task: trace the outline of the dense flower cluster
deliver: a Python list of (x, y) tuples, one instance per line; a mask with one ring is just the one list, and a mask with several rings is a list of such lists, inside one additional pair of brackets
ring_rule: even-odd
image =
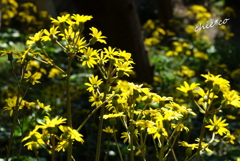
[[(19, 90), (15, 97), (7, 98), (4, 110), (9, 112), (10, 116), (13, 116), (16, 124), (18, 110), (31, 110), (44, 111), (45, 116), (43, 120), (39, 120), (37, 125), (28, 135), (23, 137), (22, 141), (27, 143), (23, 144), (30, 150), (36, 151), (41, 147), (48, 151), (54, 159), (54, 151), (66, 151), (71, 152), (71, 145), (76, 141), (84, 143), (83, 136), (79, 131), (89, 118), (96, 110), (101, 109), (99, 129), (99, 133), (104, 132), (109, 133), (113, 135), (117, 144), (115, 133), (119, 132), (115, 126), (118, 118), (126, 130), (120, 133), (124, 143), (128, 144), (132, 158), (134, 155), (134, 150), (137, 150), (136, 155), (141, 154), (145, 159), (147, 137), (152, 137), (157, 155), (157, 157), (166, 160), (170, 152), (174, 152), (174, 146), (180, 133), (190, 131), (186, 121), (197, 115), (194, 109), (185, 104), (179, 103), (172, 97), (161, 96), (142, 85), (137, 85), (131, 82), (120, 80), (124, 76), (130, 76), (133, 72), (133, 61), (131, 57), (131, 53), (115, 48), (109, 46), (98, 50), (92, 47), (96, 42), (106, 44), (106, 38), (97, 28), (93, 27), (89, 28), (91, 38), (87, 41), (82, 33), (85, 28), (84, 23), (92, 19), (92, 16), (72, 14), (74, 15), (66, 14), (66, 15), (51, 19), (53, 25), (49, 30), (45, 29), (39, 31), (29, 38), (26, 43), (29, 48), (22, 52), (12, 51), (1, 51), (3, 56), (8, 54), (8, 59), (12, 64), (13, 58), (17, 59), (17, 63), (22, 67), (20, 80), (15, 79)], [(238, 92), (230, 89), (229, 81), (223, 78), (219, 75), (216, 76), (210, 73), (202, 75), (209, 88), (202, 88), (200, 83), (193, 82), (189, 85), (185, 80), (183, 85), (177, 88), (178, 90), (189, 96), (190, 100), (195, 103), (199, 110), (204, 116), (203, 129), (208, 128), (212, 133), (212, 139), (203, 141), (204, 130), (196, 140), (197, 143), (190, 144), (185, 141), (178, 141), (179, 145), (187, 148), (187, 157), (191, 157), (192, 151), (197, 150), (192, 156), (198, 155), (204, 151), (212, 153), (209, 146), (215, 141), (222, 141), (233, 144), (235, 138), (227, 128), (228, 124), (225, 119), (221, 117), (217, 119), (217, 114), (220, 110), (230, 105), (240, 109), (240, 96)], [(100, 71), (101, 75), (92, 75), (88, 77), (89, 82), (85, 83), (86, 89), (90, 94), (89, 100), (94, 108), (84, 122), (80, 125), (78, 129), (74, 129), (71, 122), (70, 85), (69, 81), (71, 73), (70, 71), (72, 58), (76, 58), (83, 66), (90, 68), (96, 68)], [(35, 85), (41, 82), (42, 76), (48, 72), (40, 66), (41, 63), (51, 67), (48, 77), (53, 78), (57, 75), (61, 74), (66, 78), (67, 118), (59, 117), (51, 117), (51, 109), (50, 104), (46, 106), (38, 100), (36, 102), (29, 102), (24, 98), (29, 89)], [(184, 41), (173, 41), (173, 49), (166, 52), (166, 57), (177, 56), (184, 53), (188, 56), (192, 54), (197, 58), (208, 59), (208, 57), (196, 49), (190, 50), (191, 45)], [(67, 70), (65, 70), (58, 66), (46, 51), (44, 46), (47, 41), (57, 44), (65, 53), (68, 58)], [(209, 17), (204, 8), (194, 6), (191, 10), (198, 18)], [(177, 75), (191, 77), (195, 76), (195, 72), (186, 66), (182, 66), (182, 71)], [(153, 35), (157, 39), (161, 39), (161, 36), (171, 34), (170, 30), (165, 32), (162, 28), (157, 28)], [(144, 41), (147, 45), (156, 43), (155, 39)], [(110, 124), (102, 129), (103, 123), (107, 118)], [(219, 104), (219, 101), (212, 106), (217, 97), (221, 100)], [(150, 22), (145, 27), (153, 28)], [(193, 12), (196, 9), (201, 10), (201, 12)], [(68, 160), (73, 157), (70, 152)], [(215, 106), (218, 102), (220, 107)], [(22, 86), (25, 82), (26, 86)]]

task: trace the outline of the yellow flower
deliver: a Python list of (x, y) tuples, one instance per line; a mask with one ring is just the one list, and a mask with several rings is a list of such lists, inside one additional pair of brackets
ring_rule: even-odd
[[(34, 141), (31, 141), (27, 143), (23, 146), (27, 146), (27, 149), (30, 150), (35, 150), (40, 146), (38, 142)], [(44, 145), (44, 142), (43, 143)]]
[(95, 78), (93, 74), (91, 78), (90, 76), (89, 79), (90, 83), (86, 83), (84, 84), (90, 87), (87, 89), (89, 92), (94, 92), (95, 90), (95, 89), (99, 88), (99, 85), (101, 85), (103, 81), (101, 80), (102, 79), (98, 80), (98, 76), (95, 76)]
[(45, 105), (38, 100), (37, 99), (38, 107), (41, 109), (46, 110), (50, 110), (51, 112), (52, 108), (51, 110), (50, 105), (45, 106)]
[(68, 19), (70, 15), (71, 14), (65, 14), (67, 15), (59, 16), (58, 15), (57, 19), (51, 18), (49, 18), (53, 21), (51, 22), (57, 25), (62, 24), (60, 23), (65, 23)]
[(64, 152), (66, 151), (64, 150), (68, 148), (69, 142), (68, 140), (62, 140), (60, 141), (59, 141), (56, 149), (58, 152), (62, 150)]
[(97, 56), (97, 60), (99, 65), (104, 65), (107, 61), (108, 63), (108, 58), (106, 54), (105, 55), (103, 51), (101, 51), (100, 55), (98, 54), (99, 55), (95, 55)]
[(114, 118), (126, 116), (122, 113), (124, 112), (118, 112), (120, 113), (113, 114), (109, 114), (103, 115), (103, 119)]
[(145, 38), (144, 40), (144, 44), (147, 46), (152, 46), (157, 44), (160, 43), (160, 40), (154, 37), (149, 37), (151, 38)]
[(33, 85), (35, 85), (35, 83), (41, 83), (41, 82), (37, 80), (40, 79), (42, 75), (42, 73), (38, 72), (37, 72), (33, 74), (29, 71), (26, 73), (25, 72), (24, 78), (28, 79), (25, 81), (28, 82), (28, 81)]
[(227, 143), (235, 144), (234, 143), (235, 138), (236, 140), (235, 136), (234, 136), (229, 133), (227, 133), (226, 136), (224, 136), (223, 140)]
[(213, 132), (222, 136), (224, 132), (225, 133), (227, 133), (230, 131), (224, 127), (228, 126), (228, 123), (225, 123), (226, 119), (222, 120), (222, 117), (220, 117), (217, 121), (216, 116), (215, 114), (212, 121), (212, 119), (210, 119), (210, 121), (211, 125), (208, 125), (204, 127), (209, 128), (210, 131), (214, 131)]
[(27, 40), (26, 45), (29, 45), (30, 46), (35, 43), (35, 45), (36, 43), (38, 47), (39, 47), (37, 43), (41, 42), (42, 37), (43, 33), (43, 30), (40, 30), (40, 31), (36, 33), (33, 37), (29, 37), (30, 40)]
[(134, 67), (131, 66), (131, 62), (128, 61), (124, 62), (122, 62), (118, 61), (114, 64), (118, 72), (118, 76), (120, 76), (120, 77), (124, 75), (130, 76), (129, 75), (128, 73), (132, 72), (132, 68)]
[(114, 133), (118, 131), (118, 130), (110, 128), (110, 126), (106, 127), (106, 128), (101, 131), (103, 131), (107, 133)]
[(209, 72), (208, 73), (208, 74), (203, 75), (205, 74), (200, 75), (206, 79), (205, 82), (212, 82), (214, 87), (215, 86), (218, 88), (220, 88), (220, 90), (225, 91), (228, 87), (229, 89), (230, 84), (228, 83), (231, 83), (227, 80), (223, 78), (221, 78), (221, 75), (214, 76), (214, 75)]
[(97, 58), (98, 53), (97, 50), (93, 50), (93, 48), (87, 47), (89, 48), (85, 49), (82, 50), (83, 54), (81, 58), (81, 61), (83, 61), (82, 66), (85, 66), (87, 63), (87, 65), (89, 68), (93, 68), (95, 64), (96, 66), (97, 62), (95, 61)]
[[(102, 33), (101, 31), (98, 31), (98, 29), (94, 27), (92, 27), (89, 29), (93, 32), (88, 35), (92, 35), (93, 39), (91, 41), (90, 39), (90, 43), (93, 44), (97, 41), (101, 42), (102, 43), (106, 44), (106, 41), (102, 39), (107, 37), (103, 36), (102, 35), (101, 37)], [(92, 43), (91, 42), (92, 41)]]
[(228, 89), (227, 92), (226, 90), (223, 94), (224, 99), (225, 97), (226, 103), (227, 104), (231, 105), (237, 108), (240, 108), (240, 97), (238, 92), (234, 90), (229, 91)]
[(196, 28), (192, 25), (187, 25), (187, 27), (185, 29), (186, 33), (191, 34), (195, 33), (194, 28)]
[(64, 135), (63, 133), (64, 137), (66, 133), (71, 140), (75, 140), (82, 143), (85, 141), (82, 139), (83, 135), (79, 133), (78, 132), (77, 130), (73, 129), (72, 128), (68, 126), (64, 126), (60, 125), (59, 128), (61, 131), (65, 133)]
[(38, 132), (37, 132), (39, 128), (39, 125), (36, 125), (34, 129), (35, 130), (30, 131), (29, 135), (23, 138), (22, 141), (22, 142), (31, 138), (33, 141), (38, 141), (36, 140), (41, 139), (42, 135), (43, 134), (41, 134)]
[(124, 141), (122, 142), (126, 143), (129, 139), (130, 140), (129, 138), (131, 137), (128, 135), (131, 135), (127, 133), (129, 132), (123, 132), (120, 134), (122, 134), (121, 138), (124, 138)]
[(183, 129), (187, 132), (189, 132), (189, 129), (185, 126), (183, 124), (179, 124), (171, 123), (171, 128), (176, 129), (178, 131), (182, 131)]
[(94, 17), (90, 16), (76, 14), (72, 14), (74, 15), (70, 17), (78, 23), (85, 23), (87, 21), (92, 19)]
[[(212, 150), (211, 150), (208, 148), (209, 144), (204, 142), (201, 142), (201, 145), (202, 149), (203, 149), (208, 152), (212, 154), (213, 153)], [(201, 140), (198, 138), (196, 139), (194, 140), (198, 142)]]
[(56, 35), (57, 37), (57, 34), (61, 31), (57, 31), (58, 27), (59, 26), (55, 27), (54, 26), (50, 28), (50, 33), (48, 30), (44, 29), (44, 31), (43, 31), (45, 35), (46, 36), (42, 36), (42, 40), (45, 41), (49, 41), (57, 39)]
[(92, 93), (93, 95), (89, 97), (89, 102), (93, 102), (91, 106), (96, 106), (97, 107), (102, 104), (101, 98), (103, 97), (103, 93), (102, 92), (100, 96), (96, 91), (96, 93)]
[(55, 78), (55, 77), (60, 75), (61, 73), (61, 71), (55, 68), (51, 68), (50, 72), (49, 70), (48, 78)]
[(188, 144), (188, 143), (184, 141), (180, 142), (182, 141), (177, 142), (179, 143), (179, 146), (188, 147), (186, 148), (191, 148), (191, 150), (197, 149), (198, 148), (198, 144)]
[[(18, 106), (18, 110), (22, 109), (23, 106), (22, 103), (19, 105), (18, 104), (20, 102), (22, 98), (17, 99), (17, 98), (15, 95), (14, 97), (6, 99), (7, 105), (7, 106), (3, 108), (5, 112), (6, 111), (9, 110), (10, 112), (10, 116), (12, 116), (13, 112), (14, 109), (17, 108), (17, 104), (19, 107)], [(18, 99), (18, 103), (17, 102)]]
[(193, 53), (195, 58), (200, 58), (206, 60), (210, 59), (209, 58), (208, 55), (205, 54), (195, 49), (194, 48)]
[(194, 90), (199, 86), (197, 85), (201, 85), (198, 83), (194, 83), (196, 82), (192, 83), (189, 87), (189, 85), (185, 80), (184, 83), (185, 86), (182, 86), (182, 84), (179, 88), (178, 86), (177, 89), (185, 93), (187, 93)]
[(44, 117), (45, 123), (43, 122), (39, 122), (39, 124), (42, 124), (38, 127), (43, 129), (52, 128), (53, 128), (59, 125), (60, 124), (66, 123), (66, 121), (67, 119), (61, 117), (59, 118), (58, 116), (51, 120), (49, 120), (51, 119), (47, 116)]

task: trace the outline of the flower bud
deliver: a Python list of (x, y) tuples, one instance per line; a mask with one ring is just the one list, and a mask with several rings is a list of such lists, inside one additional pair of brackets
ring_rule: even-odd
[(186, 156), (188, 156), (192, 155), (192, 148), (191, 147), (187, 147), (185, 151)]
[(116, 119), (114, 118), (110, 118), (109, 121), (110, 125), (113, 126), (111, 125), (116, 125)]
[(124, 74), (124, 72), (120, 70), (120, 71), (117, 72), (118, 77), (122, 77)]
[(42, 42), (41, 41), (37, 41), (36, 44), (37, 47), (39, 48), (43, 48), (44, 46)]
[(97, 39), (94, 37), (89, 40), (90, 45), (94, 45), (96, 43)]

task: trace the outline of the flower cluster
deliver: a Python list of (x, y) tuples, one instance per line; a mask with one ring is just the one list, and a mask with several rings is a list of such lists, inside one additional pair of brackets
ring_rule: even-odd
[[(85, 141), (81, 138), (84, 137), (76, 130), (68, 126), (63, 126), (67, 119), (60, 117), (55, 117), (54, 119), (50, 119), (47, 115), (44, 119), (46, 121), (44, 122), (40, 122), (38, 123), (42, 125), (36, 125), (34, 130), (33, 130), (29, 133), (30, 134), (21, 140), (24, 141), (28, 140), (28, 142), (23, 146), (28, 146), (26, 147), (30, 150), (37, 150), (38, 147), (44, 147), (44, 149), (52, 149), (48, 151), (65, 151), (66, 147), (68, 147), (69, 141), (69, 140), (76, 141), (83, 143)], [(59, 137), (58, 133), (59, 129), (62, 133)], [(58, 140), (57, 144), (55, 140), (56, 139)], [(41, 129), (41, 132), (38, 131)]]

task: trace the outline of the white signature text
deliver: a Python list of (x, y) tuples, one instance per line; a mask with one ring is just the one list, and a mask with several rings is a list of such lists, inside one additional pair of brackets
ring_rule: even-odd
[(213, 21), (210, 23), (209, 24), (207, 20), (207, 23), (204, 25), (200, 25), (202, 24), (197, 25), (194, 30), (196, 32), (203, 30), (201, 29), (206, 29), (214, 27), (215, 25), (219, 25), (219, 26), (227, 23), (228, 20), (230, 20), (229, 17), (228, 19), (220, 20), (216, 19), (218, 20)]

